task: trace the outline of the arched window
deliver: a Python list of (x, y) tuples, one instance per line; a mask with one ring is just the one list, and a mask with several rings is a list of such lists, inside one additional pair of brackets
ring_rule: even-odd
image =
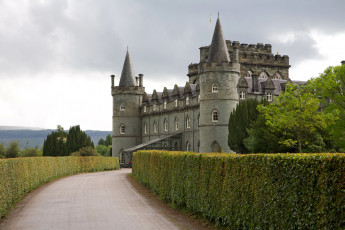
[(268, 93), (266, 94), (267, 100), (268, 101), (272, 101), (273, 99), (272, 93)]
[(240, 91), (240, 99), (244, 100), (245, 98), (245, 92), (244, 91)]
[(189, 129), (190, 129), (191, 125), (191, 120), (189, 116), (187, 116), (186, 119), (186, 128)]
[(145, 121), (144, 126), (144, 133), (147, 134), (147, 123)]
[(168, 124), (167, 120), (164, 120), (164, 129), (167, 133), (168, 129)]
[(186, 151), (191, 151), (191, 147), (189, 141), (187, 141), (186, 144)]
[(166, 109), (167, 107), (167, 101), (164, 101), (163, 108)]
[(126, 125), (122, 124), (120, 126), (120, 134), (125, 134), (125, 126)]
[(120, 111), (125, 111), (125, 106), (126, 105), (122, 104), (120, 106)]
[(212, 115), (212, 122), (218, 122), (218, 117), (219, 119), (218, 115), (218, 111), (217, 110), (213, 110)]
[(153, 111), (156, 111), (157, 107), (157, 105), (155, 103), (153, 106)]
[(147, 109), (146, 105), (144, 105), (144, 113), (146, 113)]
[(186, 105), (189, 105), (189, 97), (186, 97)]
[(175, 130), (179, 130), (179, 125), (178, 118), (175, 118)]
[(218, 86), (215, 82), (212, 86), (212, 91), (213, 93), (218, 92)]
[(178, 105), (178, 101), (179, 100), (175, 99), (175, 107), (179, 106)]
[(158, 131), (158, 126), (157, 121), (154, 121), (153, 128), (153, 130), (156, 134)]

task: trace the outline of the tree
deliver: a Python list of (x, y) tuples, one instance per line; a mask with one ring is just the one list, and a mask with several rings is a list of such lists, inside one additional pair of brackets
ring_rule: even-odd
[(106, 141), (102, 138), (98, 141), (98, 145), (106, 146)]
[(106, 141), (105, 145), (108, 147), (110, 145), (112, 145), (112, 137), (109, 133), (106, 137), (106, 139), (105, 143)]
[(23, 153), (23, 157), (34, 157), (41, 156), (42, 154), (38, 148), (38, 146), (34, 147), (36, 148), (27, 148), (23, 151), (22, 155)]
[(3, 143), (0, 143), (0, 158), (5, 158), (6, 152), (6, 151), (5, 147)]
[(10, 142), (5, 154), (6, 158), (13, 158), (18, 157), (19, 153), (19, 146), (18, 142), (14, 141), (12, 142)]
[(339, 115), (339, 119), (335, 123), (329, 127), (331, 138), (336, 148), (341, 151), (345, 151), (345, 65), (340, 65), (342, 66), (329, 67), (318, 77), (310, 80), (309, 84), (315, 89), (315, 93), (321, 98), (322, 107), (326, 113), (331, 113), (335, 115)]
[[(244, 144), (244, 140), (249, 136), (247, 131), (252, 123), (257, 119), (258, 115), (257, 106), (260, 102), (255, 99), (250, 99), (245, 101), (238, 104), (235, 110), (231, 112), (229, 120), (229, 124), (228, 131), (229, 129), (228, 140), (228, 144), (230, 149), (236, 152), (241, 153), (248, 153), (248, 150)], [(263, 101), (260, 103), (268, 103), (267, 101)]]
[(86, 133), (81, 130), (79, 125), (78, 125), (70, 128), (67, 139), (66, 144), (66, 155), (68, 155), (79, 150), (80, 149), (84, 147), (90, 147), (94, 148), (94, 145), (90, 138)]
[(319, 112), (319, 107), (320, 103), (311, 87), (307, 85), (299, 85), (287, 84), (285, 92), (281, 93), (275, 101), (275, 102), (268, 106), (260, 105), (258, 107), (259, 112), (263, 114), (266, 120), (265, 124), (274, 132), (282, 133), (285, 138), (279, 142), (287, 146), (288, 146), (297, 148), (298, 152), (302, 152), (302, 148), (311, 143), (313, 138), (319, 130), (325, 129), (329, 125), (335, 120), (335, 116)]
[(59, 124), (57, 127), (57, 130), (52, 132), (51, 134), (48, 134), (46, 139), (44, 139), (43, 150), (43, 156), (65, 156), (66, 154), (66, 148), (65, 144), (67, 140), (67, 134), (64, 130)]
[(107, 156), (109, 155), (109, 151), (108, 147), (107, 147), (103, 145), (97, 145), (96, 148), (97, 152), (101, 155), (103, 156)]

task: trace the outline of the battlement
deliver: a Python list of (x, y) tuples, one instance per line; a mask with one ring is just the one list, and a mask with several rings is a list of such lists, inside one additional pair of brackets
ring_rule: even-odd
[(125, 87), (119, 86), (115, 86), (111, 88), (111, 91), (112, 95), (121, 94), (144, 94), (145, 90), (145, 87), (137, 86)]

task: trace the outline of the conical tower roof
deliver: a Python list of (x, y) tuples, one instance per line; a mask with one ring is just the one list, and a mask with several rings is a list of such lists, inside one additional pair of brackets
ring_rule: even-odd
[(213, 36), (211, 45), (209, 49), (209, 53), (208, 60), (210, 62), (219, 62), (217, 63), (224, 61), (230, 62), (230, 59), (228, 51), (224, 37), (220, 21), (219, 16), (218, 16)]
[(135, 86), (134, 72), (132, 68), (130, 57), (128, 50), (127, 48), (127, 51), (124, 63), (120, 80), (119, 86), (126, 87)]

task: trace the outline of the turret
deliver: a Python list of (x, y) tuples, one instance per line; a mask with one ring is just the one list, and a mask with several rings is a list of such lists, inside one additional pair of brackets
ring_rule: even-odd
[(119, 86), (114, 86), (113, 76), (112, 79), (113, 112), (113, 120), (112, 143), (112, 156), (119, 157), (121, 163), (128, 163), (130, 157), (122, 153), (122, 150), (141, 144), (141, 124), (140, 111), (139, 109), (142, 103), (144, 92), (144, 88), (142, 84), (142, 73), (139, 76), (137, 85), (135, 79), (130, 57), (128, 50), (127, 51), (119, 84)]
[(209, 48), (208, 61), (200, 63), (200, 146), (199, 152), (216, 152), (220, 151), (227, 152), (231, 151), (228, 146), (228, 122), (231, 111), (236, 108), (239, 101), (239, 98), (237, 90), (238, 78), (239, 80), (240, 65), (238, 62), (238, 56), (235, 52), (234, 61), (231, 61), (222, 29), (219, 17), (218, 16), (213, 36), (212, 42)]

